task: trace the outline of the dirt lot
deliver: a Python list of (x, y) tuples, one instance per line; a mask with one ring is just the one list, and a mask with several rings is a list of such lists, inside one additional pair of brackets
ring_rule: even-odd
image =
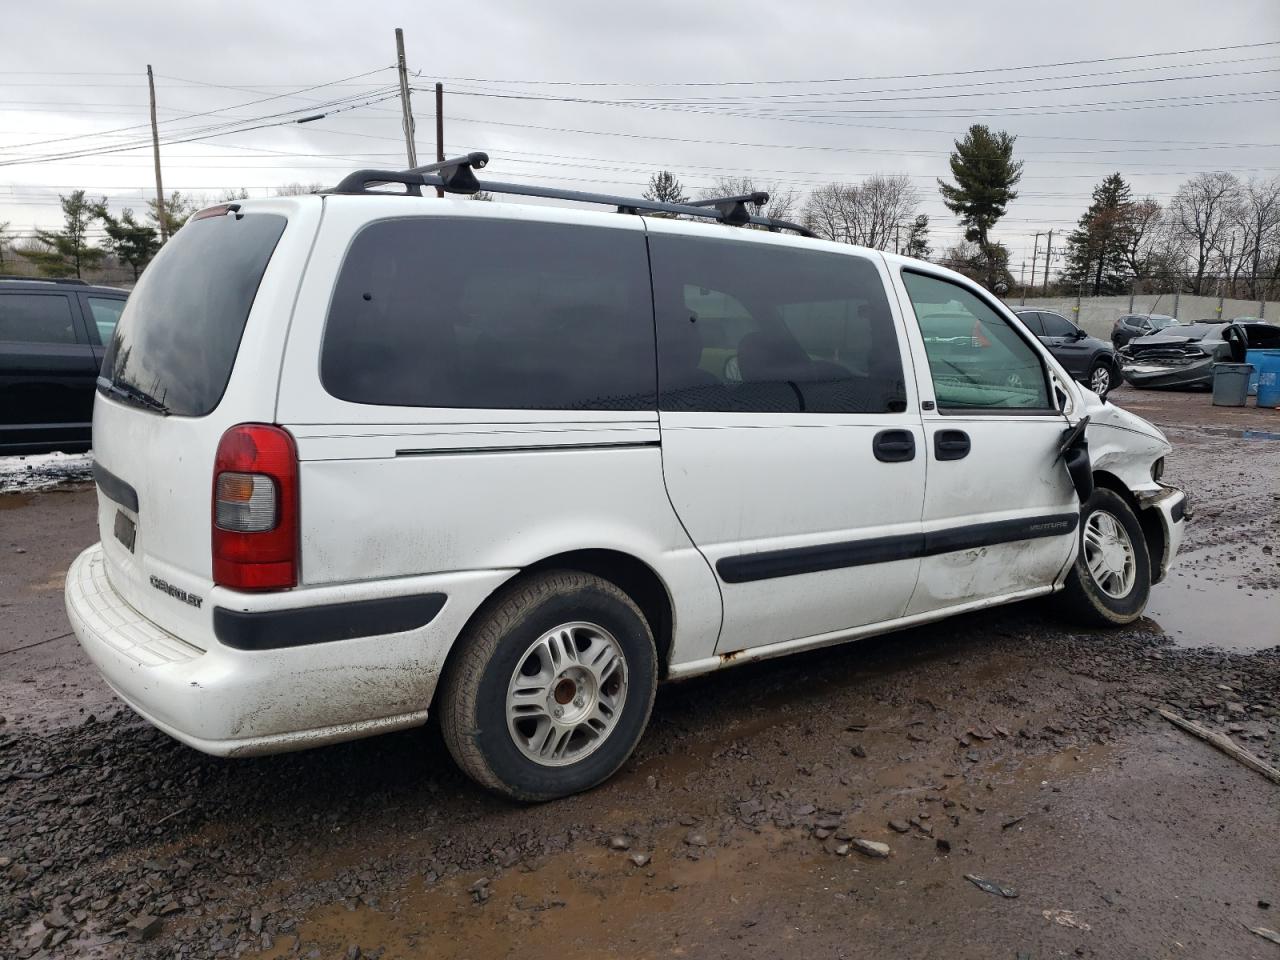
[[(766, 957), (1163, 957), (1280, 958), (1280, 947), (1249, 928), (1280, 929), (1280, 787), (1154, 715), (1159, 704), (1211, 726), (1273, 764), (1280, 762), (1280, 444), (1278, 413), (1211, 408), (1208, 395), (1118, 392), (1113, 399), (1163, 425), (1176, 445), (1168, 474), (1191, 491), (1198, 510), (1174, 576), (1154, 590), (1149, 618), (1122, 632), (1088, 632), (1062, 626), (1043, 604), (1025, 604), (778, 662), (752, 665), (660, 690), (650, 731), (621, 775), (590, 794), (534, 808), (512, 806), (477, 791), (454, 770), (433, 728), (305, 753), (237, 762), (207, 758), (148, 728), (113, 699), (80, 653), (61, 608), (61, 578), (71, 557), (95, 539), (92, 491), (80, 483), (0, 498), (0, 956), (142, 957)], [(889, 845), (888, 858), (872, 858), (847, 845), (861, 838)]]

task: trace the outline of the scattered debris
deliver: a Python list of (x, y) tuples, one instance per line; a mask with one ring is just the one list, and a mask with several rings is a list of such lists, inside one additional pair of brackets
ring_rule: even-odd
[(651, 855), (646, 853), (637, 853), (630, 854), (628, 858), (633, 865), (639, 868), (643, 868), (649, 864), (651, 860)]
[(884, 843), (860, 838), (857, 838), (851, 841), (852, 847), (867, 856), (874, 858), (887, 858), (891, 851), (890, 846)]
[(139, 942), (147, 941), (156, 935), (161, 929), (163, 922), (161, 918), (144, 913), (138, 915), (126, 925), (126, 931), (130, 939)]
[(1280, 785), (1280, 771), (1266, 763), (1248, 751), (1240, 747), (1224, 735), (1216, 733), (1193, 721), (1188, 720), (1166, 709), (1160, 708), (1156, 711), (1167, 720), (1180, 728), (1205, 741), (1274, 782)]
[(631, 839), (624, 835), (615, 835), (608, 840), (608, 845), (611, 850), (620, 851), (625, 851), (630, 849), (631, 843)]
[(1001, 828), (1006, 830), (1020, 823), (1025, 820), (1027, 815), (1022, 815), (1010, 819), (1001, 823)]
[(1073, 911), (1062, 909), (1046, 909), (1041, 912), (1044, 918), (1066, 927), (1087, 931), (1091, 930), (1091, 925), (1084, 921), (1079, 919)]
[(966, 874), (964, 878), (972, 883), (984, 891), (996, 895), (1006, 898), (1016, 898), (1018, 895), (1017, 891), (1010, 887), (1005, 886), (973, 874)]
[(1280, 945), (1280, 933), (1274, 930), (1263, 927), (1252, 927), (1244, 924), (1248, 931), (1264, 939), (1276, 944)]
[(888, 820), (889, 827), (898, 833), (907, 833), (910, 828), (909, 824), (905, 821), (897, 819)]
[(705, 835), (695, 831), (687, 834), (684, 840), (685, 844), (696, 847), (704, 847), (708, 846), (708, 841)]

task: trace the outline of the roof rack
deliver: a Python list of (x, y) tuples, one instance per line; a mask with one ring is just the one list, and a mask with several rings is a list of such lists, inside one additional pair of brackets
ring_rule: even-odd
[(5, 281), (14, 281), (61, 284), (78, 285), (85, 286), (90, 285), (87, 281), (81, 278), (68, 277), (27, 276), (19, 275), (0, 275), (0, 280)]
[(694, 218), (709, 219), (735, 226), (753, 225), (762, 226), (772, 232), (787, 230), (812, 238), (814, 234), (802, 225), (749, 212), (747, 203), (763, 208), (770, 196), (763, 191), (731, 197), (713, 198), (680, 204), (637, 198), (494, 181), (479, 181), (473, 172), (488, 165), (489, 156), (481, 151), (473, 153), (402, 171), (367, 169), (354, 171), (325, 193), (354, 195), (378, 193), (370, 187), (391, 184), (404, 185), (406, 195), (421, 197), (423, 187), (439, 188), (449, 193), (472, 194), (480, 192), (563, 200), (612, 206), (620, 213), (639, 215), (646, 213), (668, 213)]

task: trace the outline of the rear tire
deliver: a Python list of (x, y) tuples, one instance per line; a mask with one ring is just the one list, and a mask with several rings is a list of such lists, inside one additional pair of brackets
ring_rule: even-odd
[(657, 654), (651, 628), (635, 603), (614, 584), (596, 576), (575, 571), (549, 571), (516, 580), (498, 592), (460, 639), (441, 684), (439, 703), (442, 734), (455, 763), (470, 777), (493, 792), (518, 801), (542, 802), (586, 790), (609, 778), (628, 759), (647, 725), (657, 685)]
[(1121, 626), (1132, 622), (1141, 616), (1149, 596), (1151, 581), (1150, 561), (1145, 540), (1138, 520), (1127, 502), (1115, 492), (1103, 487), (1097, 487), (1081, 509), (1079, 551), (1065, 585), (1057, 599), (1059, 609), (1066, 617), (1088, 626)]

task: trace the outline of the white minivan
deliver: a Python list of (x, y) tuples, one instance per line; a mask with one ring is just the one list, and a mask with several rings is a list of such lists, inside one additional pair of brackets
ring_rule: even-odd
[[(941, 619), (956, 613), (1058, 592), (1066, 612), (1091, 624), (1126, 624), (1141, 615), (1151, 584), (1165, 576), (1183, 535), (1185, 495), (1159, 480), (1169, 445), (1159, 430), (1078, 386), (1000, 301), (962, 276), (929, 263), (791, 234), (733, 204), (701, 208), (605, 198), (616, 210), (391, 195), (357, 187), (328, 194), (226, 204), (197, 213), (145, 271), (112, 338), (98, 385), (92, 432), (101, 539), (71, 565), (65, 599), (74, 632), (113, 690), (140, 715), (178, 740), (211, 754), (240, 757), (302, 748), (420, 725), (434, 709), (455, 761), (482, 785), (519, 800), (544, 800), (592, 787), (619, 769), (643, 734), (658, 682)], [(398, 182), (433, 186), (441, 179), (412, 172)], [(484, 183), (485, 191), (532, 193), (530, 187)]]

